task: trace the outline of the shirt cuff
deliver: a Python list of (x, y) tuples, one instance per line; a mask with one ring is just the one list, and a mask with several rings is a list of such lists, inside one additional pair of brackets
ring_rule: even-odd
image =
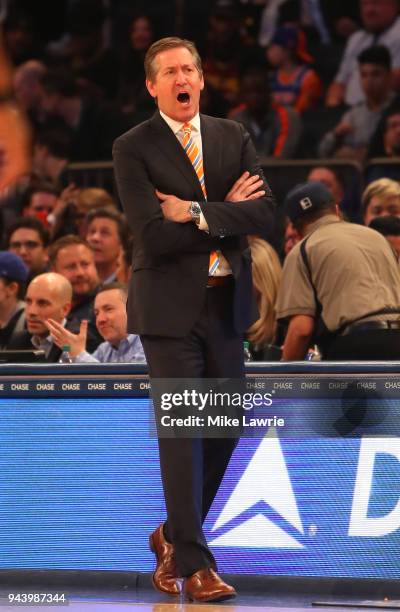
[(205, 219), (203, 212), (201, 212), (200, 215), (200, 220), (198, 226), (199, 229), (207, 232), (208, 234), (209, 230), (209, 227), (206, 220)]
[(92, 362), (99, 363), (99, 360), (97, 359), (92, 355), (86, 351), (83, 351), (77, 355), (74, 359), (74, 363), (83, 363)]

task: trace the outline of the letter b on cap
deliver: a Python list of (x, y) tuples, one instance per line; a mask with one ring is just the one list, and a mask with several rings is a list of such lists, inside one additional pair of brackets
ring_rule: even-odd
[(312, 207), (312, 202), (310, 198), (309, 197), (305, 197), (300, 200), (300, 205), (303, 210), (306, 210)]

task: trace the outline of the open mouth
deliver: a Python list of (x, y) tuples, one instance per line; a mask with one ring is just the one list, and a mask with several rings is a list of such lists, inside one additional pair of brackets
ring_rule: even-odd
[(189, 94), (185, 92), (182, 92), (178, 94), (177, 99), (181, 104), (189, 104), (190, 100), (190, 98)]

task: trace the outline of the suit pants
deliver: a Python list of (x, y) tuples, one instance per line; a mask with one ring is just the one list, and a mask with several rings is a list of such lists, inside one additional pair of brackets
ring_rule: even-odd
[[(167, 512), (167, 522), (164, 530), (167, 538), (174, 546), (175, 556), (179, 574), (185, 578), (200, 569), (208, 567), (216, 568), (214, 557), (208, 547), (202, 529), (202, 525), (212, 504), (238, 440), (234, 438), (219, 439), (213, 438), (158, 438), (161, 473)], [(174, 338), (145, 335), (141, 336), (151, 378), (244, 378), (243, 337), (234, 331), (232, 311), (233, 284), (207, 288), (204, 304), (200, 315), (189, 334), (182, 338)], [(177, 296), (177, 305), (181, 299), (184, 306), (184, 296)]]

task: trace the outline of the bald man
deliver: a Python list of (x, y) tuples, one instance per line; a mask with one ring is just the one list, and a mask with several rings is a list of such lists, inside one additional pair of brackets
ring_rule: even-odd
[(37, 275), (28, 286), (25, 299), (26, 306), (25, 310), (27, 330), (18, 334), (8, 348), (15, 350), (39, 349), (44, 350), (46, 362), (58, 362), (61, 351), (53, 342), (45, 323), (46, 319), (53, 319), (71, 331), (79, 331), (79, 324), (74, 321), (66, 321), (71, 308), (72, 296), (72, 285), (63, 275), (53, 272)]

